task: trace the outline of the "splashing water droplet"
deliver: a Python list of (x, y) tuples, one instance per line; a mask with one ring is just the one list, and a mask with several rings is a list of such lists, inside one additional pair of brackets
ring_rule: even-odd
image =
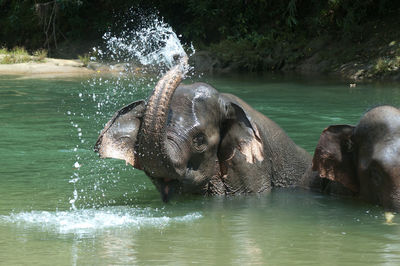
[[(155, 14), (149, 15), (146, 17), (131, 10), (132, 15), (137, 20), (143, 21), (141, 27), (137, 28), (131, 28), (129, 22), (132, 20), (125, 20), (122, 24), (122, 30), (115, 34), (111, 30), (103, 35), (105, 43), (106, 50), (102, 51), (98, 48), (94, 51), (101, 52), (102, 56), (107, 57), (119, 62), (125, 62), (128, 67), (132, 62), (134, 66), (139, 64), (143, 66), (156, 65), (161, 70), (169, 69), (176, 64), (176, 58), (186, 55), (185, 50), (179, 39), (183, 35), (177, 35), (170, 26)], [(192, 55), (195, 51), (193, 45), (187, 48)]]

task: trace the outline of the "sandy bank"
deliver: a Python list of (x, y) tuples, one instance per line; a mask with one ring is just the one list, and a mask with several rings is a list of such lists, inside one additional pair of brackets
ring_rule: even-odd
[(96, 70), (90, 69), (86, 67), (78, 60), (72, 60), (58, 59), (48, 58), (43, 62), (32, 62), (13, 64), (0, 64), (0, 75), (21, 75), (43, 77), (83, 76), (93, 74), (97, 72)]

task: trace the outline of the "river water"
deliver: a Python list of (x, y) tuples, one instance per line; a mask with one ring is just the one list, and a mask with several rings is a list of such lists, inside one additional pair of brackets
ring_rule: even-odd
[[(363, 265), (370, 264), (399, 265), (400, 259), (400, 217), (395, 216), (393, 225), (386, 224), (382, 208), (351, 199), (345, 199), (298, 190), (278, 190), (267, 194), (227, 197), (184, 196), (164, 204), (148, 179), (143, 173), (117, 160), (100, 160), (92, 149), (101, 128), (119, 107), (147, 96), (152, 88), (134, 80), (99, 77), (88, 79), (23, 79), (13, 76), (0, 76), (0, 265), (26, 264), (31, 265), (185, 265), (190, 263), (224, 265), (276, 264), (322, 265)], [(330, 124), (355, 123), (367, 109), (380, 104), (400, 105), (400, 84), (361, 84), (351, 89), (348, 83), (336, 79), (239, 76), (241, 77), (202, 78), (222, 92), (234, 93), (279, 124), (296, 143), (312, 153), (322, 130)]]

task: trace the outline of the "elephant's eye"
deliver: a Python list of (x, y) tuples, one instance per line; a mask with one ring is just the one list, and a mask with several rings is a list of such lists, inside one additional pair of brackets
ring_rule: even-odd
[(203, 133), (199, 133), (195, 135), (193, 139), (193, 145), (194, 147), (197, 151), (201, 152), (205, 150), (207, 146), (207, 142), (206, 137)]

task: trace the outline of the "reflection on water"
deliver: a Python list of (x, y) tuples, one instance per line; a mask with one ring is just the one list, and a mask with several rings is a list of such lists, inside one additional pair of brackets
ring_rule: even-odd
[[(117, 108), (146, 96), (150, 89), (125, 80), (121, 83), (96, 79), (95, 86), (88, 86), (86, 80), (18, 80), (0, 77), (0, 162), (0, 264), (102, 265), (115, 264), (225, 264), (304, 264), (360, 264), (384, 264), (395, 265), (400, 263), (400, 219), (397, 214), (393, 220), (394, 225), (386, 225), (383, 209), (356, 200), (332, 197), (303, 191), (281, 190), (266, 194), (250, 196), (204, 198), (200, 196), (179, 197), (165, 206), (149, 180), (143, 173), (117, 160), (101, 160), (91, 150), (100, 130)], [(400, 87), (395, 84), (360, 84), (355, 88), (349, 88), (347, 83), (329, 80), (295, 80), (275, 76), (263, 78), (248, 77), (212, 78), (207, 80), (220, 91), (234, 93), (281, 125), (297, 144), (312, 152), (322, 130), (329, 124), (356, 123), (363, 112), (377, 104), (387, 103), (400, 106)], [(77, 191), (76, 210), (71, 209), (70, 200), (75, 199), (73, 191)], [(80, 182), (73, 183), (76, 173)], [(101, 109), (96, 104), (100, 102), (104, 103)]]

